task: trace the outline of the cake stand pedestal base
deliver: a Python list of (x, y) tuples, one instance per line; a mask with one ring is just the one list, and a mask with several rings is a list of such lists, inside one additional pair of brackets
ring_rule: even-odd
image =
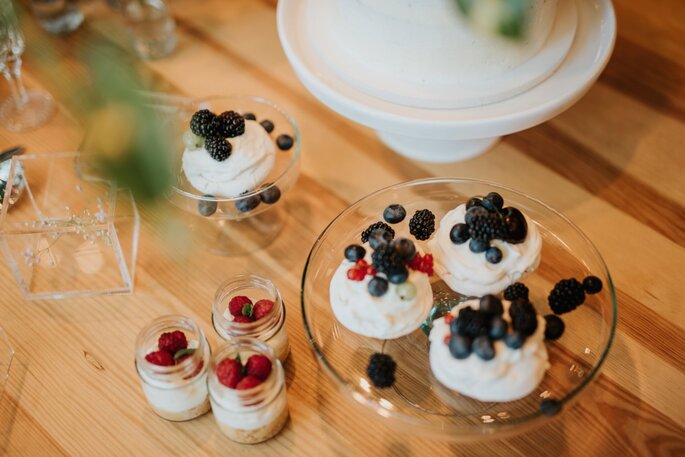
[(378, 131), (377, 134), (383, 143), (396, 152), (411, 159), (427, 162), (440, 163), (445, 163), (466, 160), (481, 154), (485, 152), (493, 146), (499, 141), (500, 137), (495, 137), (479, 139), (463, 140), (449, 140), (418, 138), (389, 132)]

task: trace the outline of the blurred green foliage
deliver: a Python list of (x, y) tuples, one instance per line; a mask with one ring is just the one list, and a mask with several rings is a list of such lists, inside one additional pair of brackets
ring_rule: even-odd
[(456, 0), (458, 6), (463, 15), (470, 21), (479, 23), (477, 25), (486, 30), (507, 38), (514, 40), (519, 40), (524, 38), (527, 32), (528, 18), (528, 13), (530, 10), (530, 0)]

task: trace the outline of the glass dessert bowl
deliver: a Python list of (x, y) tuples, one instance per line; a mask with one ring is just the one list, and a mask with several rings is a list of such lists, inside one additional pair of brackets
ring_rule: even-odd
[[(172, 119), (172, 130), (175, 134), (172, 165), (176, 173), (176, 181), (167, 197), (172, 204), (190, 214), (213, 223), (212, 227), (220, 229), (218, 234), (212, 233), (212, 250), (222, 253), (241, 253), (241, 247), (246, 252), (265, 245), (273, 239), (282, 226), (285, 214), (281, 207), (282, 198), (296, 183), (299, 173), (300, 133), (292, 117), (270, 102), (262, 98), (249, 96), (228, 96), (199, 99), (183, 104)], [(205, 109), (212, 113), (197, 114)], [(196, 217), (193, 223), (198, 226)]]
[[(546, 421), (575, 401), (596, 376), (608, 353), (614, 334), (616, 319), (616, 297), (609, 273), (598, 251), (583, 233), (565, 217), (545, 204), (521, 193), (492, 183), (463, 179), (427, 179), (395, 185), (367, 196), (344, 211), (331, 223), (314, 244), (305, 267), (302, 286), (302, 308), (305, 326), (312, 348), (325, 371), (345, 397), (403, 430), (455, 440), (473, 439), (518, 433)], [(447, 388), (434, 377), (429, 356), (429, 333), (433, 322), (453, 308), (472, 298), (455, 292), (436, 274), (430, 277), (433, 299), (433, 306), (421, 327), (406, 335), (389, 339), (371, 338), (352, 331), (338, 321), (331, 305), (329, 286), (349, 245), (359, 243), (359, 235), (370, 225), (383, 220), (384, 207), (399, 203), (406, 209), (406, 221), (418, 211), (427, 209), (434, 213), (436, 226), (447, 213), (475, 196), (483, 196), (494, 191), (501, 195), (508, 206), (516, 207), (521, 211), (542, 241), (539, 265), (527, 273), (522, 280), (530, 290), (530, 301), (539, 317), (553, 313), (548, 304), (548, 294), (561, 279), (597, 276), (604, 286), (599, 293), (588, 294), (583, 305), (563, 315), (565, 330), (559, 339), (545, 342), (550, 364), (542, 379), (530, 393), (514, 401), (480, 401)], [(379, 388), (369, 373), (376, 353), (390, 356), (396, 365), (391, 387)], [(420, 241), (409, 236), (405, 222), (392, 226), (398, 237), (412, 238), (418, 252), (431, 253), (429, 240)]]

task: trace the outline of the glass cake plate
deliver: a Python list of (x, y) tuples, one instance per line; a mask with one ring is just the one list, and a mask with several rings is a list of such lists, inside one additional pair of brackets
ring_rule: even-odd
[[(173, 122), (172, 129), (175, 133), (172, 165), (177, 172), (175, 182), (168, 196), (170, 202), (191, 216), (189, 227), (209, 245), (213, 253), (231, 255), (245, 254), (267, 245), (276, 237), (283, 225), (287, 212), (283, 207), (283, 202), (288, 192), (295, 184), (299, 175), (300, 133), (294, 119), (269, 100), (252, 96), (225, 96), (187, 100), (176, 105), (172, 116), (167, 117)], [(241, 113), (254, 113), (257, 122), (271, 121), (274, 127), (270, 135), (274, 143), (280, 135), (289, 135), (294, 141), (292, 147), (286, 150), (276, 147), (276, 157), (274, 167), (261, 185), (271, 183), (268, 187), (259, 188), (244, 195), (232, 198), (206, 195), (194, 188), (187, 179), (182, 169), (182, 158), (185, 147), (182, 136), (188, 128), (192, 114), (201, 109), (209, 109), (217, 114), (231, 110)], [(240, 211), (237, 206), (242, 199), (253, 198), (259, 200), (261, 195), (270, 191), (273, 186), (278, 187), (282, 196), (276, 203), (270, 204), (261, 202), (252, 210)]]
[[(360, 406), (367, 412), (407, 432), (458, 440), (515, 434), (550, 420), (552, 415), (542, 413), (541, 404), (544, 399), (558, 400), (562, 413), (575, 401), (596, 376), (609, 351), (615, 330), (617, 309), (614, 287), (603, 259), (590, 240), (566, 217), (538, 200), (511, 189), (493, 183), (464, 179), (428, 179), (399, 184), (375, 192), (355, 203), (336, 217), (315, 242), (305, 267), (302, 285), (302, 309), (306, 332), (312, 348), (324, 370), (344, 396)], [(415, 211), (428, 207), (436, 216), (436, 226), (445, 213), (474, 196), (482, 196), (494, 190), (504, 197), (505, 205), (518, 207), (538, 227), (543, 241), (542, 260), (537, 270), (522, 280), (530, 289), (530, 298), (539, 314), (550, 314), (546, 297), (558, 280), (574, 277), (580, 280), (590, 274), (598, 276), (605, 285), (600, 293), (588, 296), (584, 304), (574, 311), (563, 315), (567, 330), (558, 341), (546, 342), (551, 367), (535, 390), (523, 399), (507, 402), (482, 402), (463, 396), (442, 386), (431, 374), (428, 356), (428, 329), (432, 318), (468, 298), (451, 291), (436, 275), (431, 278), (434, 306), (423, 327), (406, 336), (391, 340), (382, 340), (361, 336), (347, 329), (336, 320), (329, 302), (329, 283), (342, 260), (345, 247), (358, 242), (360, 233), (371, 224), (382, 219), (383, 208), (392, 203), (401, 203), (407, 210), (406, 220), (393, 226), (399, 236), (409, 236), (422, 250), (430, 252), (424, 242), (417, 241), (409, 235), (408, 222)], [(374, 351), (389, 354), (397, 362), (396, 381), (392, 388), (378, 389), (370, 385), (366, 371), (369, 358)]]

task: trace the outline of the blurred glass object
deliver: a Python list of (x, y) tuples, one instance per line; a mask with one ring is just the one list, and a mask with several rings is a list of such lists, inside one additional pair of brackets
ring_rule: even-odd
[(31, 9), (38, 22), (44, 30), (52, 34), (58, 35), (70, 33), (78, 28), (84, 20), (84, 14), (79, 10), (76, 0), (31, 0)]
[(169, 55), (175, 50), (177, 42), (175, 27), (175, 22), (163, 0), (132, 0), (124, 2), (124, 13), (130, 30), (133, 49), (142, 59), (158, 59)]
[(21, 57), (25, 48), (25, 42), (18, 25), (18, 21), (11, 0), (1, 0), (0, 5), (0, 70), (10, 84), (11, 96), (0, 103), (0, 125), (9, 130), (16, 131), (23, 131), (32, 129), (44, 124), (48, 120), (54, 109), (54, 104), (50, 95), (42, 91), (33, 90), (27, 91), (24, 86), (21, 77), (21, 67), (22, 61)]

